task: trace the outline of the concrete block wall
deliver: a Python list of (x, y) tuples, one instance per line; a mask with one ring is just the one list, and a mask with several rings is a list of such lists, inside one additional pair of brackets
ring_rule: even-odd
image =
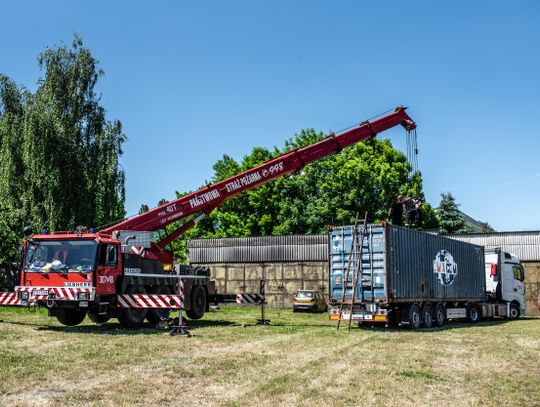
[(525, 271), (525, 294), (527, 314), (529, 316), (540, 316), (540, 261), (522, 261)]
[(216, 283), (216, 288), (222, 293), (234, 294), (243, 293), (258, 293), (260, 281), (263, 277), (266, 281), (266, 292), (267, 304), (271, 307), (292, 308), (292, 295), (300, 289), (319, 290), (327, 297), (328, 293), (328, 263), (324, 261), (319, 262), (298, 262), (276, 263), (239, 263), (205, 264), (192, 264), (192, 265), (209, 267), (211, 273), (211, 277)]

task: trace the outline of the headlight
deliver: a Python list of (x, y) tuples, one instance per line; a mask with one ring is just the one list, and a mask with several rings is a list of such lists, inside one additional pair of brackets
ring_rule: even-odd
[(77, 300), (89, 300), (89, 293), (87, 292), (78, 292), (77, 295)]
[(23, 300), (28, 300), (29, 298), (29, 293), (28, 291), (24, 291), (20, 293), (20, 299)]

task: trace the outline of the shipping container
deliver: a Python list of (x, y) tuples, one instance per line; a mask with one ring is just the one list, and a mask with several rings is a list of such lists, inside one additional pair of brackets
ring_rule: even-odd
[[(357, 286), (356, 297), (360, 302), (391, 303), (422, 301), (477, 301), (485, 298), (484, 259), (484, 251), (483, 247), (402, 227), (387, 225), (368, 225), (363, 242), (360, 280)], [(344, 280), (352, 248), (351, 269), (355, 268), (359, 247), (353, 248), (351, 244), (354, 226), (343, 226), (332, 231), (330, 237), (330, 282), (331, 302), (341, 301), (344, 284)], [(351, 299), (352, 288), (348, 288), (346, 299)], [(351, 270), (349, 280), (351, 285), (355, 270)]]

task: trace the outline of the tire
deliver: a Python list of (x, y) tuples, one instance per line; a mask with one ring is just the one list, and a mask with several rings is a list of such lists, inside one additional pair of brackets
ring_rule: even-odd
[[(122, 310), (118, 320), (123, 327), (130, 328), (136, 327), (141, 325), (144, 321), (146, 317), (148, 309), (136, 308), (127, 308)], [(142, 286), (136, 286), (132, 285), (127, 287), (125, 294), (146, 294), (146, 289)]]
[(515, 303), (511, 303), (510, 305), (509, 314), (508, 318), (514, 320), (515, 320), (519, 319), (520, 315), (520, 307)]
[(90, 313), (89, 311), (88, 315), (89, 319), (95, 323), (98, 324), (102, 324), (107, 322), (111, 318), (107, 315), (102, 315), (94, 313)]
[(422, 322), (422, 314), (420, 308), (420, 306), (416, 303), (410, 305), (409, 312), (409, 322), (412, 329), (415, 330), (421, 328)]
[(432, 304), (427, 303), (423, 306), (422, 311), (422, 323), (425, 328), (432, 328), (433, 324), (433, 309), (431, 305)]
[(199, 319), (203, 317), (206, 310), (207, 304), (207, 296), (206, 291), (204, 286), (200, 285), (194, 285), (192, 289), (190, 297), (190, 309), (185, 311), (188, 318), (193, 319)]
[(473, 305), (468, 308), (467, 313), (467, 318), (468, 322), (472, 323), (476, 323), (480, 321), (480, 311), (478, 307), (479, 306)]
[(443, 327), (445, 323), (446, 319), (445, 310), (443, 304), (439, 303), (436, 307), (435, 316), (434, 320), (437, 327)]
[(75, 326), (80, 324), (84, 319), (86, 315), (86, 311), (72, 308), (59, 308), (56, 317), (59, 322), (64, 325), (69, 326)]
[[(147, 314), (147, 318), (148, 322), (154, 325), (158, 324), (160, 322), (168, 319), (171, 313), (171, 309), (150, 309)], [(165, 286), (157, 286), (152, 290), (152, 294), (167, 295), (171, 294), (169, 287)]]

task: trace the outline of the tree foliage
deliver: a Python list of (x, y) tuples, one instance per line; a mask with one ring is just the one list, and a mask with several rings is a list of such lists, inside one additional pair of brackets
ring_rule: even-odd
[(466, 221), (459, 211), (459, 207), (453, 195), (450, 192), (441, 194), (441, 199), (438, 210), (438, 215), (440, 220), (439, 233), (447, 234), (460, 233), (467, 233), (471, 231), (470, 227), (467, 225)]
[[(76, 34), (70, 47), (65, 45), (47, 49), (38, 56), (38, 64), (44, 75), (38, 81), (36, 90), (33, 94), (4, 75), (0, 75), (0, 194), (2, 198), (0, 229), (1, 236), (14, 234), (19, 237), (22, 224), (31, 224), (37, 231), (46, 228), (53, 230), (70, 229), (79, 224), (97, 226), (125, 216), (124, 205), (125, 196), (124, 173), (119, 162), (122, 152), (122, 145), (126, 139), (119, 121), (107, 119), (105, 110), (100, 104), (100, 97), (94, 89), (103, 72), (98, 66), (98, 62)], [(1, 247), (0, 262), (12, 256), (12, 250)]]
[[(388, 208), (398, 193), (425, 200), (422, 190), (422, 178), (420, 172), (410, 177), (411, 167), (402, 153), (393, 148), (389, 140), (372, 139), (346, 148), (340, 153), (312, 163), (299, 172), (276, 180), (270, 183), (245, 192), (234, 198), (225, 202), (202, 221), (173, 244), (176, 255), (182, 259), (186, 259), (186, 243), (189, 238), (325, 233), (329, 224), (341, 225), (354, 223), (356, 212), (368, 212), (368, 221), (372, 222), (386, 220)], [(271, 150), (257, 146), (239, 162), (226, 154), (213, 165), (214, 175), (211, 182), (217, 182), (251, 168), (294, 148), (299, 148), (323, 139), (324, 135), (308, 128), (288, 140), (283, 148)], [(438, 221), (430, 205), (424, 202), (423, 210), (428, 216), (422, 217), (421, 228), (437, 228)], [(180, 197), (186, 193), (176, 193)]]

